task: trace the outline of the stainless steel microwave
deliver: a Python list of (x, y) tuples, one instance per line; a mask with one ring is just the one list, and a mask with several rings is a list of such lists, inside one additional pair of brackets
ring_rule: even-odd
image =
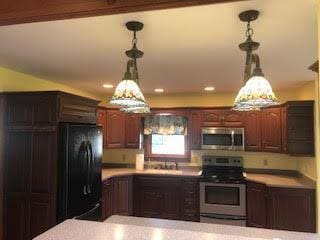
[(218, 128), (208, 127), (206, 128), (202, 128), (201, 142), (202, 148), (202, 149), (223, 150), (237, 150), (239, 151), (244, 150), (244, 128)]

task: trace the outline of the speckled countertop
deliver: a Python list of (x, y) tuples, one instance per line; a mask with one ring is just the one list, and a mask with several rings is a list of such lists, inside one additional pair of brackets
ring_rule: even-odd
[(200, 173), (199, 171), (192, 171), (172, 170), (166, 170), (148, 169), (140, 171), (130, 168), (112, 168), (108, 169), (103, 169), (102, 172), (102, 179), (103, 181), (109, 178), (118, 176), (135, 175), (155, 175), (172, 176), (193, 177), (198, 177)]
[[(247, 180), (259, 183), (263, 183), (270, 187), (277, 187), (296, 188), (315, 189), (315, 182), (305, 177), (292, 176), (288, 175), (270, 174), (250, 173), (245, 174)], [(131, 168), (112, 168), (108, 169), (103, 169), (102, 174), (102, 181), (106, 180), (111, 177), (133, 175), (155, 175), (170, 176), (193, 177), (198, 177), (201, 173), (198, 171), (194, 171), (172, 170), (163, 170), (149, 169), (141, 171), (136, 170)]]
[(222, 240), (281, 240), (320, 240), (320, 236), (316, 234), (301, 233), (250, 228), (221, 225), (166, 220), (144, 219), (132, 217), (115, 216), (110, 218), (110, 222), (92, 222), (77, 220), (68, 220), (64, 222), (35, 238), (34, 240), (121, 240), (205, 240), (213, 240), (217, 239)]

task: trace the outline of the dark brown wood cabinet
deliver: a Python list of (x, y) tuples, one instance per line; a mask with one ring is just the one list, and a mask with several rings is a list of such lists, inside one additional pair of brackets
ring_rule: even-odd
[(249, 112), (245, 113), (245, 150), (248, 151), (261, 151), (262, 146), (261, 133), (262, 129), (261, 128), (261, 113), (257, 111), (252, 111), (254, 112)]
[(101, 126), (102, 127), (103, 139), (103, 145), (105, 149), (107, 145), (106, 137), (107, 123), (106, 110), (102, 108), (99, 108), (97, 112), (97, 125)]
[(267, 189), (268, 193), (268, 226), (273, 229), (306, 232), (316, 232), (316, 212), (315, 193), (315, 189), (303, 189), (277, 188), (271, 187)]
[(59, 122), (72, 121), (79, 123), (96, 123), (96, 113), (97, 101), (76, 96), (60, 92), (53, 91), (46, 92), (6, 93), (6, 114), (5, 125), (6, 123), (5, 146), (6, 155), (5, 162), (5, 181), (4, 179), (5, 188), (4, 193), (5, 203), (4, 224), (5, 222), (4, 239), (9, 240), (18, 240), (22, 239), (27, 240), (33, 238), (56, 224), (57, 180), (58, 148), (58, 126)]
[(196, 150), (201, 149), (201, 113), (197, 110), (193, 110), (195, 111), (191, 111), (188, 118), (188, 133), (189, 149), (192, 150)]
[(140, 137), (142, 129), (141, 116), (138, 114), (127, 114), (125, 117), (125, 147), (128, 148), (134, 148), (139, 149), (141, 144), (140, 142), (141, 136)]
[(180, 220), (195, 221), (199, 221), (199, 202), (198, 189), (199, 185), (197, 179), (185, 179), (177, 177), (169, 177), (137, 176), (134, 181), (134, 216)]
[(286, 105), (286, 115), (284, 120), (287, 127), (283, 129), (286, 136), (284, 140), (287, 145), (287, 151), (292, 155), (314, 156), (315, 149), (314, 140), (314, 101), (296, 101), (292, 102), (288, 102)]
[(126, 176), (122, 177), (117, 177), (113, 178), (113, 197), (112, 195), (113, 201), (113, 214), (124, 215), (132, 215), (133, 209), (132, 211), (133, 187), (133, 177), (131, 176)]
[(106, 147), (109, 148), (125, 148), (125, 114), (121, 112), (118, 110), (107, 110), (107, 116), (106, 143)]
[(246, 219), (248, 227), (267, 228), (267, 201), (266, 196), (267, 194), (266, 185), (258, 183), (252, 182), (247, 182), (247, 219)]
[(277, 107), (273, 107), (275, 108), (269, 108), (261, 110), (261, 124), (262, 132), (261, 130), (262, 147), (262, 151), (269, 152), (280, 152), (282, 151), (282, 147), (281, 142), (282, 144), (281, 131), (282, 131), (281, 126), (281, 108)]
[(207, 127), (243, 127), (244, 125), (243, 113), (241, 112), (233, 111), (229, 109), (214, 109), (212, 110), (203, 110), (202, 113), (202, 126)]
[(105, 141), (104, 142), (104, 147), (109, 149), (126, 148), (132, 148), (136, 149), (140, 148), (141, 144), (140, 140), (142, 139), (141, 136), (142, 127), (141, 116), (140, 114), (130, 114), (124, 113), (116, 109), (110, 109), (106, 110), (101, 108), (98, 112), (98, 125), (105, 126), (104, 137)]
[(247, 226), (252, 227), (266, 228), (284, 230), (306, 232), (316, 232), (316, 204), (315, 202), (316, 198), (314, 189), (287, 188), (277, 187), (268, 187), (264, 184), (247, 181)]
[(109, 217), (113, 215), (113, 181), (112, 179), (108, 179), (103, 182), (102, 191), (102, 201), (101, 216), (101, 220), (103, 221), (107, 219)]

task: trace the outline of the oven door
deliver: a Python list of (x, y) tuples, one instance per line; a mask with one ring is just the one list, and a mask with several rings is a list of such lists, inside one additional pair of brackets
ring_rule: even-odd
[(220, 149), (231, 150), (244, 150), (244, 129), (242, 128), (203, 128), (202, 130), (202, 134), (201, 139), (202, 149), (211, 149), (216, 150), (214, 149), (222, 150)]
[(222, 183), (200, 182), (200, 213), (205, 214), (216, 214), (234, 216), (246, 216), (246, 188), (245, 184), (226, 184)]

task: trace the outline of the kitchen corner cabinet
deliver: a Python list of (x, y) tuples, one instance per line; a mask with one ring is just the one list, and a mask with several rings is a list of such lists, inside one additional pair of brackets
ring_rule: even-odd
[(5, 121), (6, 128), (5, 139), (6, 137), (5, 148), (6, 154), (4, 166), (4, 185), (4, 240), (28, 240), (33, 238), (52, 227), (56, 224), (57, 181), (58, 147), (58, 126), (60, 122), (95, 123), (96, 119), (97, 101), (65, 93), (54, 91), (47, 92), (39, 92), (5, 93), (6, 104)]
[(316, 232), (316, 216), (315, 189), (286, 188), (276, 187), (268, 187), (264, 184), (252, 182), (247, 182), (247, 226), (252, 227), (257, 227), (282, 230), (306, 232)]

